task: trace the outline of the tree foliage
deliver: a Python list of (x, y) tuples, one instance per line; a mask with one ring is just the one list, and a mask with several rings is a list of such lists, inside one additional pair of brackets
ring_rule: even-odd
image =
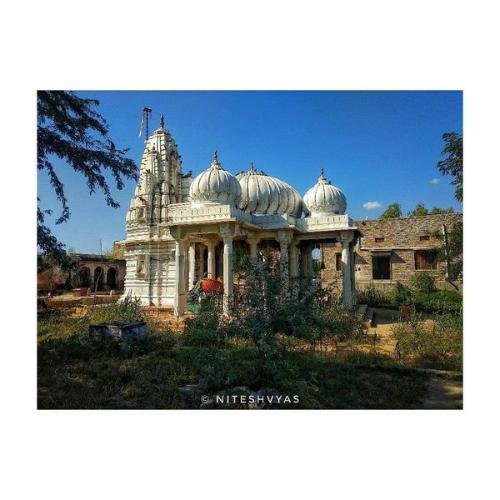
[[(98, 189), (102, 191), (108, 205), (114, 208), (120, 207), (111, 193), (105, 173), (109, 172), (113, 178), (117, 189), (122, 190), (125, 178), (137, 180), (138, 172), (135, 162), (126, 157), (127, 149), (118, 149), (108, 135), (108, 126), (105, 120), (96, 109), (99, 104), (97, 100), (80, 98), (75, 93), (66, 91), (39, 91), (37, 97), (38, 124), (37, 139), (37, 168), (46, 172), (56, 195), (62, 206), (62, 211), (55, 224), (60, 224), (68, 220), (71, 215), (63, 184), (54, 167), (54, 160), (58, 158), (75, 171), (84, 176), (89, 192), (93, 193)], [(37, 206), (37, 228), (38, 246), (42, 253), (49, 254), (55, 261), (65, 264), (67, 258), (64, 246), (51, 232), (45, 224), (45, 217), (53, 212), (44, 210)]]
[(430, 211), (429, 213), (432, 215), (443, 214), (454, 213), (454, 211), (453, 207), (445, 208), (434, 206)]
[(461, 134), (454, 132), (443, 133), (444, 147), (441, 154), (446, 157), (437, 163), (437, 169), (444, 175), (451, 175), (453, 178), (451, 184), (455, 186), (455, 198), (462, 203), (463, 199), (463, 138)]
[(434, 215), (443, 214), (454, 213), (454, 209), (452, 207), (446, 208), (439, 207), (433, 206), (431, 210), (428, 210), (423, 203), (419, 203), (413, 210), (407, 214), (411, 217), (415, 217), (429, 215)]
[(385, 211), (381, 214), (380, 219), (395, 218), (402, 217), (402, 211), (401, 206), (399, 203), (395, 202), (391, 204), (390, 204)]
[(428, 210), (423, 203), (418, 203), (416, 207), (408, 214), (411, 217), (428, 215), (429, 211)]

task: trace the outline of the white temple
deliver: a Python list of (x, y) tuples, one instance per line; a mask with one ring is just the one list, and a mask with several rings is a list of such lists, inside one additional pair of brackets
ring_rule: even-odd
[(209, 167), (193, 179), (191, 174), (182, 174), (181, 159), (175, 141), (165, 128), (162, 115), (159, 128), (147, 139), (140, 167), (140, 177), (126, 217), (125, 257), (127, 264), (124, 293), (140, 297), (141, 303), (148, 306), (173, 307), (177, 316), (185, 313), (187, 292), (201, 277), (222, 278), (224, 311), (230, 312), (233, 289), (233, 245), (237, 242), (245, 242), (251, 259), (260, 259), (259, 247), (271, 240), (279, 247), (283, 286), (287, 288), (289, 280), (308, 275), (312, 267), (312, 242), (325, 240), (342, 242), (342, 294), (345, 305), (352, 309), (354, 288), (353, 249), (359, 231), (346, 213), (346, 199), (343, 193), (326, 179), (322, 171), (317, 183), (302, 196), (286, 182), (257, 171), (252, 164), (249, 171), (235, 175), (224, 169), (216, 152)]

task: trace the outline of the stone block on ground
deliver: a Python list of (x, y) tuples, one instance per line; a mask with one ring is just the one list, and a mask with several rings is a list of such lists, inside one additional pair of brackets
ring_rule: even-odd
[(113, 321), (115, 322), (103, 323), (89, 326), (89, 336), (93, 339), (100, 340), (106, 338), (110, 338), (116, 340), (126, 341), (135, 340), (145, 340), (147, 333), (145, 322), (131, 322)]

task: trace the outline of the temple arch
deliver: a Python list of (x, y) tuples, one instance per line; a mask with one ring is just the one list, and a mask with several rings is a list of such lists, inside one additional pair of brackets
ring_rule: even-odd
[(114, 267), (110, 267), (107, 271), (106, 279), (107, 285), (110, 289), (116, 289), (117, 287), (117, 273), (115, 268)]
[(94, 273), (93, 288), (96, 292), (97, 291), (103, 290), (104, 286), (104, 273), (103, 268), (99, 266), (95, 268)]

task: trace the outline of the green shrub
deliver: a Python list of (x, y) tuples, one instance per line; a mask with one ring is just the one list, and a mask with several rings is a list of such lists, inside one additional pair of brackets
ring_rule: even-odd
[(371, 283), (367, 288), (360, 290), (356, 292), (356, 297), (357, 303), (362, 304), (366, 304), (369, 306), (373, 307), (391, 303), (392, 297), (386, 293), (378, 289)]
[(220, 346), (224, 345), (226, 338), (226, 332), (222, 327), (220, 309), (215, 301), (207, 300), (202, 300), (199, 314), (186, 321), (183, 339), (184, 345), (203, 347)]
[(411, 304), (413, 299), (411, 290), (400, 282), (397, 282), (394, 287), (392, 291), (392, 300), (395, 304), (400, 305), (406, 305)]
[(439, 315), (432, 324), (425, 324), (419, 315), (415, 314), (407, 322), (399, 322), (393, 329), (393, 333), (397, 341), (397, 350), (402, 359), (419, 367), (452, 370), (462, 370), (463, 348), (462, 316), (458, 315)]
[(435, 278), (431, 274), (424, 272), (418, 272), (413, 275), (410, 281), (410, 285), (412, 289), (416, 292), (425, 293), (430, 293), (436, 291)]
[(116, 302), (111, 304), (92, 308), (87, 316), (89, 321), (92, 323), (101, 323), (115, 321), (143, 321), (144, 317), (142, 313), (140, 299), (137, 297), (126, 296), (123, 301)]
[(457, 314), (461, 313), (463, 306), (463, 301), (462, 297), (459, 293), (454, 291), (439, 290), (431, 293), (416, 293), (414, 299), (416, 307), (420, 312), (435, 313), (448, 313)]

